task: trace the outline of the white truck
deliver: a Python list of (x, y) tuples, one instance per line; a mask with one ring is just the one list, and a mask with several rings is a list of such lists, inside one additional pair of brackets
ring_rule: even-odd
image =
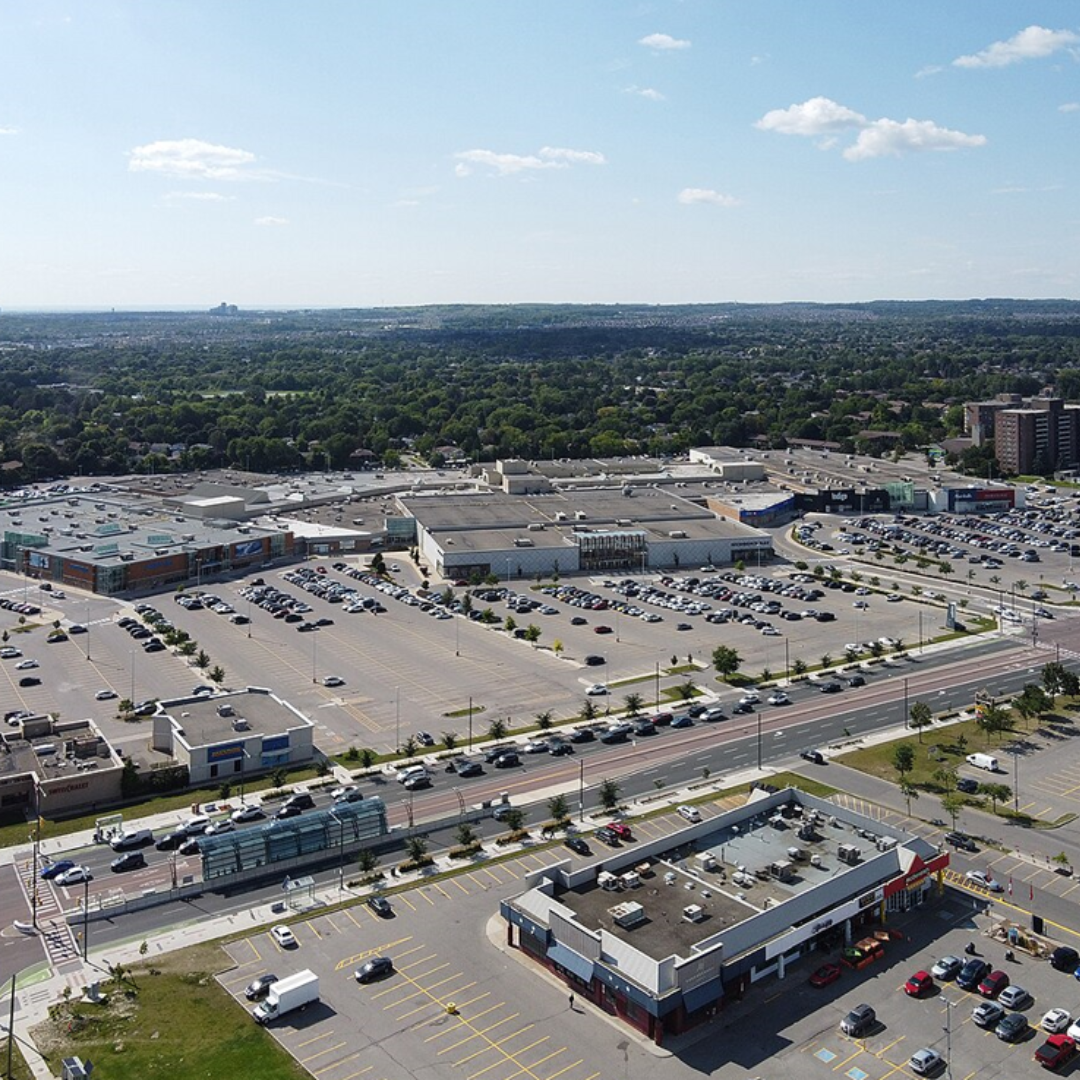
[(303, 970), (278, 981), (271, 985), (264, 1001), (255, 1008), (252, 1015), (257, 1022), (264, 1025), (276, 1020), (288, 1013), (313, 1003), (319, 1001), (319, 980), (317, 975), (309, 970)]

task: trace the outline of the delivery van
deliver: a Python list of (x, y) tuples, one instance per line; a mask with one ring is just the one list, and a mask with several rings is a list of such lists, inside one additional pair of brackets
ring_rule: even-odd
[(978, 752), (968, 755), (966, 758), (967, 763), (977, 768), (993, 773), (999, 771), (999, 764), (998, 760), (995, 756), (985, 753)]

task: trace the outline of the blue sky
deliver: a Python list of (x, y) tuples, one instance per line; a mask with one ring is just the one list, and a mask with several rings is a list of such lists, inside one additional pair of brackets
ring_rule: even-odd
[(1072, 0), (658, 0), (644, 3), (591, 0), (5, 0), (0, 9), (0, 308), (208, 307), (222, 300), (246, 306), (361, 306), (434, 303), (573, 302), (854, 301), (881, 298), (1080, 297), (1080, 7)]

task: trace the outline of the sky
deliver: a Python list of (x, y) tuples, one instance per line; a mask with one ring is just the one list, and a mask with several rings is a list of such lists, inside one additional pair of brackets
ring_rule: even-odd
[(5, 0), (0, 7), (0, 309), (95, 309), (384, 306), (447, 303), (703, 303), (995, 297), (1080, 297), (1080, 5), (1073, 0), (55, 0)]

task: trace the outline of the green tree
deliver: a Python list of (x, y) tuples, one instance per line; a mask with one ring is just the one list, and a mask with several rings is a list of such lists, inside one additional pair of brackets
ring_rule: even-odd
[(539, 730), (545, 732), (551, 729), (553, 725), (553, 712), (549, 709), (536, 714), (537, 726)]
[(687, 680), (675, 688), (675, 694), (682, 703), (688, 703), (693, 700), (695, 693), (695, 687), (693, 681)]
[(979, 785), (978, 792), (991, 800), (992, 808), (992, 812), (996, 815), (998, 802), (1007, 802), (1012, 796), (1012, 789), (1006, 784), (995, 782), (983, 783)]
[(1008, 711), (995, 703), (984, 706), (976, 720), (976, 725), (987, 737), (987, 745), (989, 746), (994, 736), (1000, 735), (1010, 729), (1010, 719)]
[(564, 650), (564, 645), (561, 639), (553, 640), (551, 648), (556, 657), (559, 657)]
[(365, 876), (369, 876), (374, 873), (378, 865), (379, 860), (375, 852), (367, 848), (362, 848), (357, 853), (357, 862), (360, 873)]
[(534, 624), (529, 624), (525, 630), (525, 639), (535, 646), (541, 635), (541, 631), (540, 627)]
[(208, 667), (210, 663), (210, 657), (204, 650), (200, 649), (197, 654), (195, 660), (195, 665), (200, 669), (204, 669)]
[(591, 697), (586, 697), (580, 714), (582, 719), (588, 723), (595, 720), (599, 712), (598, 708)]
[(964, 800), (957, 792), (948, 792), (941, 797), (941, 805), (945, 813), (950, 817), (952, 830), (956, 830), (956, 820), (958, 815), (964, 807)]
[(643, 705), (643, 700), (642, 695), (633, 692), (624, 696), (624, 702), (627, 716), (632, 719), (638, 717), (641, 713)]
[(1041, 671), (1041, 680), (1043, 689), (1050, 697), (1052, 706), (1057, 696), (1062, 693), (1064, 685), (1066, 669), (1063, 664), (1057, 661), (1053, 661), (1044, 665)]
[(471, 848), (478, 842), (478, 835), (474, 827), (469, 822), (462, 822), (457, 828), (455, 833), (457, 842), (462, 848)]
[(409, 862), (415, 865), (421, 864), (426, 860), (428, 848), (427, 842), (425, 838), (417, 835), (406, 838), (405, 847)]
[(820, 665), (822, 669), (826, 669), (830, 667), (833, 661), (831, 654), (825, 652), (820, 658)]
[(507, 721), (500, 717), (496, 717), (488, 724), (488, 735), (490, 739), (497, 741), (505, 738), (509, 730)]
[(922, 742), (922, 729), (932, 724), (932, 710), (926, 702), (917, 699), (911, 706), (909, 712), (909, 723), (911, 728), (917, 732), (919, 741)]
[(893, 746), (891, 754), (891, 764), (897, 772), (902, 780), (915, 765), (915, 749), (910, 743), (902, 742)]
[(958, 779), (957, 767), (946, 765), (940, 767), (932, 774), (934, 779), (941, 787), (944, 792), (948, 792), (955, 791)]
[(441, 733), (441, 740), (444, 746), (448, 750), (452, 750), (456, 747), (458, 740), (458, 734), (452, 731), (445, 731)]
[(917, 801), (920, 796), (918, 788), (909, 780), (905, 778), (899, 782), (899, 790), (906, 803), (907, 814), (910, 818), (911, 812), (911, 803), (913, 799)]
[(740, 655), (735, 649), (728, 646), (720, 645), (713, 650), (712, 657), (713, 666), (721, 677), (725, 680), (729, 680), (738, 670), (743, 662)]
[(568, 802), (565, 796), (560, 794), (550, 797), (547, 802), (547, 807), (550, 817), (557, 823), (562, 824), (568, 820), (569, 816), (569, 807)]
[(409, 735), (399, 748), (399, 755), (405, 758), (412, 758), (417, 754), (419, 747), (417, 742), (414, 736)]
[(288, 777), (288, 770), (283, 767), (278, 767), (273, 770), (271, 774), (271, 778), (274, 788), (280, 789), (286, 784)]
[(208, 676), (212, 683), (219, 685), (225, 680), (225, 670), (219, 665), (215, 665), (210, 671)]
[(519, 807), (511, 807), (506, 813), (503, 818), (503, 822), (511, 834), (516, 834), (522, 831), (525, 823), (526, 815), (524, 810)]
[(1034, 684), (1029, 683), (1024, 685), (1021, 692), (1012, 702), (1014, 710), (1018, 712), (1025, 722), (1040, 716), (1052, 708), (1052, 699), (1042, 688)]
[(806, 662), (801, 658), (797, 658), (793, 661), (792, 668), (793, 672), (796, 676), (800, 676), (806, 673), (808, 666)]
[(598, 797), (601, 805), (604, 810), (610, 812), (614, 810), (619, 804), (621, 793), (621, 787), (618, 782), (612, 779), (604, 779), (601, 783), (598, 789)]
[(504, 621), (503, 628), (506, 632), (511, 633), (517, 628), (517, 624), (512, 615), (507, 615)]

